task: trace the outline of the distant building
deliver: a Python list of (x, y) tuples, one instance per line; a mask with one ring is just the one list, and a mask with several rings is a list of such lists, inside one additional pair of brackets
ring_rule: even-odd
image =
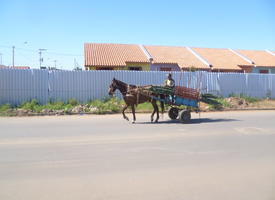
[(148, 58), (141, 48), (137, 45), (121, 44), (104, 44), (86, 43), (84, 46), (85, 62), (84, 60), (86, 70), (137, 70), (150, 71), (150, 62)]
[(12, 67), (12, 66), (9, 68), (18, 69), (30, 69), (30, 67), (28, 66), (16, 66)]
[(199, 48), (164, 46), (141, 45), (131, 44), (120, 44), (84, 43), (84, 52), (85, 56), (84, 61), (86, 70), (114, 70), (161, 71), (192, 71), (199, 70), (216, 72), (263, 73), (275, 73), (275, 52), (264, 50), (236, 50), (225, 48)]
[(9, 67), (4, 65), (0, 65), (0, 69), (9, 68)]
[(270, 51), (248, 50), (237, 50), (237, 52), (238, 52), (246, 57), (252, 61), (254, 65), (249, 69), (252, 73), (271, 73), (275, 74), (275, 53), (274, 53)]
[(30, 69), (30, 67), (28, 66), (13, 66), (15, 67), (11, 66), (0, 65), (0, 69), (3, 68), (16, 69)]

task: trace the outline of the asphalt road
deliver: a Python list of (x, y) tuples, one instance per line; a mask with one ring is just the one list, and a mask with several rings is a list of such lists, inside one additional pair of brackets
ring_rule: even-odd
[(25, 117), (0, 118), (0, 200), (74, 200), (78, 199), (115, 200), (180, 200), (275, 200), (275, 111), (249, 111), (245, 112), (202, 113), (200, 119), (198, 114), (192, 114), (192, 124), (181, 124), (176, 121), (171, 121), (164, 117), (159, 124), (149, 124), (150, 114), (137, 114), (137, 124), (131, 124), (122, 119), (122, 115), (91, 116)]

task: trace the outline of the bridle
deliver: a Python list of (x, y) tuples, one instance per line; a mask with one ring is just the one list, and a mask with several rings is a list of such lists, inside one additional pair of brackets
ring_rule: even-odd
[[(119, 89), (122, 94), (122, 95), (126, 95), (127, 93), (127, 92), (129, 85), (125, 83), (118, 81), (119, 80), (113, 79), (112, 83), (109, 88), (109, 92), (108, 90), (109, 95), (113, 95), (116, 89)], [(123, 88), (121, 86), (124, 85), (125, 89), (123, 91)], [(118, 84), (118, 82), (122, 83), (121, 84), (121, 85)]]

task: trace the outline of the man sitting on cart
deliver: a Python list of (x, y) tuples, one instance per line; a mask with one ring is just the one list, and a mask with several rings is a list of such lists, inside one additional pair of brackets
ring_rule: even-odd
[[(175, 86), (175, 82), (173, 78), (172, 79), (172, 75), (170, 72), (168, 75), (167, 73), (167, 78), (164, 83), (164, 86), (173, 90)], [(169, 95), (171, 99), (171, 100), (174, 104), (175, 99), (174, 95)]]
[(167, 73), (167, 78), (164, 83), (165, 88), (166, 87), (173, 88), (175, 87), (175, 82), (173, 78), (172, 79), (172, 75), (170, 72), (168, 75)]

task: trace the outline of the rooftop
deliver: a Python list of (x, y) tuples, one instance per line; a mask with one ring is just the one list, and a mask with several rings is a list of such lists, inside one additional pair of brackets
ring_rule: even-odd
[(169, 46), (142, 45), (132, 44), (118, 44), (96, 43), (84, 43), (85, 66), (104, 67), (123, 67), (127, 65), (127, 63), (148, 63), (152, 62), (154, 64), (177, 64), (181, 68), (188, 68), (193, 67), (199, 69), (204, 69), (209, 70), (211, 65), (213, 70), (243, 71), (242, 67), (253, 67), (254, 65), (258, 66), (275, 67), (275, 51), (257, 50), (235, 50), (224, 48), (196, 48)]
[(161, 46), (145, 46), (145, 47), (149, 53), (150, 53), (153, 58), (153, 63), (176, 63), (182, 68), (188, 68), (193, 67), (201, 69), (209, 69), (209, 66), (208, 66), (202, 62), (190, 51), (187, 48), (183, 47), (162, 46)]
[(215, 70), (240, 70), (242, 69), (238, 66), (245, 65), (251, 65), (251, 63), (250, 63), (230, 50), (228, 49), (207, 48), (192, 48), (192, 49), (205, 59), (212, 65), (214, 71)]
[(149, 63), (149, 62), (146, 56), (138, 45), (130, 44), (113, 44), (93, 43), (86, 43), (84, 44), (85, 66), (126, 66), (126, 62)]
[(271, 54), (266, 51), (262, 50), (237, 50), (237, 52), (238, 52), (245, 56), (254, 62), (256, 66), (262, 66), (275, 67), (275, 56)]

